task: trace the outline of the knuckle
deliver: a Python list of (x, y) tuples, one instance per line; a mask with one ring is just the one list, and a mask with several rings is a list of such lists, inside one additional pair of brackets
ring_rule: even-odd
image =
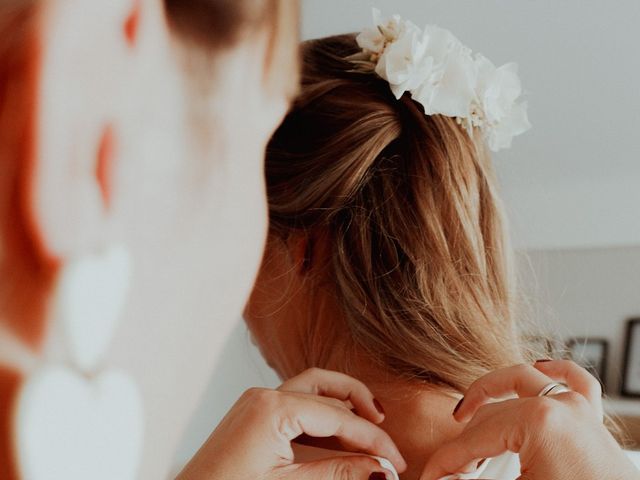
[(521, 364), (517, 364), (512, 367), (513, 371), (513, 373), (518, 374), (520, 375), (525, 374), (533, 370), (534, 370), (533, 366), (527, 363), (519, 363)]
[(587, 399), (582, 395), (576, 392), (570, 391), (562, 394), (562, 399), (575, 409), (580, 412), (587, 412), (591, 410), (591, 406)]
[(261, 394), (262, 388), (254, 387), (253, 387), (244, 391), (244, 392), (241, 397), (241, 398), (246, 399), (252, 399)]
[(578, 405), (584, 403), (586, 404), (586, 400), (582, 395), (578, 393), (573, 391), (569, 391), (562, 394), (562, 398), (566, 400), (570, 403)]
[(477, 401), (482, 399), (486, 394), (486, 389), (484, 385), (485, 376), (474, 381), (464, 393), (464, 403), (467, 405), (474, 403)]
[(530, 408), (527, 409), (527, 420), (537, 426), (545, 430), (553, 430), (557, 428), (562, 428), (562, 403), (554, 399), (546, 397), (539, 397), (532, 400)]
[(589, 374), (588, 379), (589, 389), (589, 393), (595, 397), (601, 397), (603, 393), (603, 390), (601, 382), (595, 377), (593, 375)]
[(356, 467), (352, 463), (346, 462), (340, 462), (335, 465), (333, 474), (331, 478), (335, 478), (341, 480), (357, 480), (358, 475)]
[(478, 392), (477, 397), (480, 397), (480, 400), (483, 400), (491, 398), (492, 394), (487, 385), (482, 384), (480, 385), (479, 385), (476, 391)]
[(386, 452), (392, 444), (391, 438), (382, 430), (374, 426), (374, 434), (371, 436), (369, 441), (364, 443), (368, 443), (367, 447), (370, 451), (375, 452)]
[(362, 473), (372, 471), (379, 466), (376, 461), (368, 457), (362, 457), (352, 458), (347, 461), (338, 462), (335, 464), (333, 476), (329, 478), (335, 478), (341, 480), (359, 480), (364, 478)]
[(493, 395), (488, 385), (482, 384), (478, 384), (471, 394), (465, 395), (462, 405), (468, 414), (472, 412), (475, 417), (480, 411), (485, 411), (487, 406), (491, 404), (490, 400)]
[(343, 400), (329, 397), (325, 397), (327, 403), (331, 406), (338, 409), (345, 410), (349, 410)]
[(327, 371), (317, 367), (312, 367), (307, 369), (301, 374), (303, 375), (314, 378), (319, 377), (321, 377), (325, 375)]
[(254, 407), (263, 410), (272, 410), (280, 403), (281, 397), (278, 391), (262, 388), (250, 388), (243, 395), (244, 399), (251, 402)]
[(291, 413), (293, 412), (288, 412), (288, 414), (278, 416), (275, 420), (276, 431), (287, 441), (293, 440), (295, 438), (304, 433), (304, 429), (296, 416)]
[(478, 408), (475, 413), (474, 418), (470, 421), (474, 422), (476, 418), (477, 419), (481, 419), (489, 417), (493, 414), (495, 410), (496, 404), (488, 403), (489, 404), (484, 404), (479, 407)]

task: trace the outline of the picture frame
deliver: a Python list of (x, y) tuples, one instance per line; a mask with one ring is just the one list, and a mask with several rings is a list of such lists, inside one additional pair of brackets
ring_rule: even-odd
[(569, 358), (590, 372), (601, 384), (603, 392), (606, 390), (606, 377), (609, 353), (609, 340), (602, 338), (580, 337), (575, 337), (569, 339), (566, 343), (566, 347)]
[(623, 366), (622, 381), (620, 391), (621, 396), (636, 398), (640, 398), (640, 318), (632, 318), (627, 321), (625, 340), (625, 346), (623, 360)]

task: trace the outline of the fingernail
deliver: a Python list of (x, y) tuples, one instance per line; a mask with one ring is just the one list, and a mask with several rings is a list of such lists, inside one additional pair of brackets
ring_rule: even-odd
[(383, 415), (385, 415), (385, 413), (384, 409), (378, 400), (374, 398), (373, 401), (374, 405), (379, 413)]
[(475, 473), (482, 464), (483, 460), (479, 460), (481, 461), (474, 460), (465, 466), (464, 468), (460, 469), (459, 473), (466, 474), (470, 474)]
[(455, 415), (458, 411), (462, 405), (463, 401), (464, 401), (464, 397), (459, 400), (454, 409), (452, 415)]
[(535, 363), (542, 363), (551, 361), (551, 359), (539, 359), (538, 361), (537, 359)]
[[(377, 460), (383, 470), (386, 480), (398, 480), (398, 478), (394, 465), (387, 459), (383, 457), (373, 456), (374, 459)], [(381, 473), (380, 471), (375, 473)]]
[(383, 472), (374, 472), (369, 476), (369, 480), (388, 480), (387, 475)]

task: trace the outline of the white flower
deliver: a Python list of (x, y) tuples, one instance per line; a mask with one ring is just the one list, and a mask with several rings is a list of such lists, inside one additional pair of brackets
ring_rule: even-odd
[(414, 100), (422, 105), (426, 115), (443, 115), (455, 118), (471, 133), (473, 128), (480, 128), (488, 146), (494, 151), (509, 147), (514, 136), (519, 135), (531, 127), (527, 117), (527, 104), (521, 101), (522, 89), (515, 64), (510, 63), (497, 68), (482, 55), (472, 56), (471, 50), (465, 46), (448, 30), (435, 26), (427, 26), (424, 30), (396, 15), (383, 20), (379, 10), (374, 9), (374, 28), (366, 29), (355, 38), (362, 52), (349, 58), (374, 70), (379, 76), (388, 82), (395, 97), (399, 100), (405, 92), (409, 92)]
[(429, 26), (424, 30), (429, 39), (427, 55), (433, 59), (434, 67), (432, 71), (412, 93), (414, 100), (422, 104), (427, 115), (440, 114), (453, 117), (466, 117), (469, 111), (469, 107), (475, 96), (476, 69), (470, 52), (450, 31), (434, 26)]
[(408, 28), (393, 42), (389, 44), (381, 55), (375, 69), (378, 75), (389, 82), (392, 91), (398, 100), (407, 91), (411, 91), (419, 87), (423, 82), (425, 77), (429, 76), (433, 70), (434, 64), (433, 58), (427, 55), (426, 51), (428, 42), (428, 38), (418, 29)]
[(513, 63), (506, 64), (497, 68), (485, 56), (477, 55), (475, 61), (478, 72), (476, 91), (478, 100), (483, 116), (483, 123), (482, 128), (489, 147), (494, 151), (504, 148), (509, 148), (513, 137), (521, 134), (531, 128), (527, 114), (527, 106), (526, 102), (519, 101), (522, 93), (521, 83), (517, 73), (517, 65)]
[(393, 42), (399, 38), (404, 31), (409, 25), (414, 26), (409, 22), (403, 21), (399, 15), (395, 15), (388, 19), (382, 19), (380, 10), (373, 8), (373, 27), (364, 29), (356, 38), (357, 44), (368, 53), (373, 54), (381, 54), (384, 50), (387, 44)]

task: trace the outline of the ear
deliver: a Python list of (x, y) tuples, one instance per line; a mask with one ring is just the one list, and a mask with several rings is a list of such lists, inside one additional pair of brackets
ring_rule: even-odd
[(46, 258), (63, 258), (98, 246), (107, 238), (112, 221), (110, 210), (114, 176), (114, 165), (118, 160), (121, 114), (136, 54), (140, 25), (144, 18), (145, 12), (138, 0), (111, 0), (107, 1), (61, 0), (47, 3), (42, 9), (41, 31), (39, 37), (40, 53), (35, 110), (36, 134), (31, 167), (25, 173), (27, 189), (26, 205), (36, 243)]
[(315, 229), (312, 231), (297, 233), (288, 238), (287, 245), (297, 268), (297, 273), (304, 275), (308, 274), (310, 270), (314, 269), (316, 273), (324, 270), (331, 258), (332, 246), (332, 241), (327, 232), (322, 229)]
[(287, 239), (287, 245), (292, 261), (298, 275), (304, 275), (308, 272), (312, 265), (313, 253), (312, 249), (313, 243), (311, 237), (303, 233), (298, 234), (294, 234)]

